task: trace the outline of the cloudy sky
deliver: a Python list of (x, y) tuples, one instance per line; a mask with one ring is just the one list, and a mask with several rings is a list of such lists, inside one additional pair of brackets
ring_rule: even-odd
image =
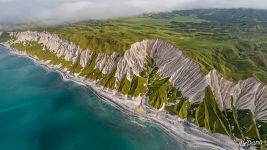
[(52, 22), (60, 22), (89, 19), (108, 18), (108, 17), (125, 16), (134, 15), (142, 13), (150, 12), (167, 11), (183, 9), (202, 8), (254, 8), (267, 9), (267, 0), (0, 0), (0, 25), (2, 24), (36, 22), (41, 22), (45, 23)]

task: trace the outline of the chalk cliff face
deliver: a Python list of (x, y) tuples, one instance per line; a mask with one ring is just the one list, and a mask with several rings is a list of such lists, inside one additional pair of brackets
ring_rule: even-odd
[(132, 78), (133, 74), (138, 75), (144, 70), (145, 63), (147, 57), (153, 58), (155, 63), (159, 68), (157, 74), (162, 78), (170, 78), (170, 82), (171, 82), (173, 86), (179, 89), (185, 97), (188, 97), (191, 102), (196, 102), (201, 101), (204, 97), (204, 91), (207, 85), (206, 78), (204, 74), (202, 74), (198, 65), (198, 64), (189, 59), (178, 49), (169, 44), (162, 40), (144, 40), (144, 41), (133, 44), (130, 49), (126, 51), (122, 59), (119, 61), (117, 69), (116, 76), (120, 80), (125, 74), (130, 81)]
[(209, 84), (210, 85), (215, 96), (219, 107), (221, 110), (226, 109), (231, 109), (231, 97), (233, 97), (233, 105), (238, 109), (250, 109), (251, 111), (254, 115), (257, 120), (262, 120), (267, 121), (267, 87), (258, 81), (254, 78), (249, 78), (245, 80), (242, 80), (237, 83), (236, 84), (223, 78), (216, 70), (212, 70), (207, 76)]
[(107, 55), (103, 53), (102, 53), (98, 54), (98, 55), (96, 59), (96, 63), (95, 68), (99, 69), (102, 73), (106, 75), (111, 73), (113, 70), (114, 69), (115, 69), (119, 59), (120, 59), (119, 54), (115, 53), (110, 54), (112, 55)]
[(92, 58), (93, 52), (91, 50), (87, 49), (83, 51), (81, 51), (80, 58), (80, 64), (83, 68), (86, 67)]
[(267, 108), (266, 110), (267, 104), (267, 86), (261, 84), (258, 88), (256, 93), (255, 100), (255, 112), (256, 116), (255, 114), (257, 120), (262, 120), (266, 122), (267, 120)]
[[(211, 70), (207, 76), (208, 82), (211, 87), (215, 97), (216, 97), (217, 103), (218, 106), (221, 110), (225, 108), (226, 109), (231, 109), (231, 96), (233, 96), (238, 95), (239, 91), (237, 88), (234, 88), (234, 83), (223, 78), (216, 70)], [(235, 100), (238, 97), (234, 97)]]
[(73, 63), (77, 61), (78, 58), (81, 51), (81, 48), (73, 43), (65, 40), (62, 40), (58, 35), (54, 35), (46, 32), (40, 32), (42, 33), (36, 32), (32, 32), (29, 31), (25, 32), (15, 32), (11, 33), (11, 36), (16, 38), (15, 43), (23, 42), (28, 41), (32, 41), (37, 42), (44, 45), (46, 47), (52, 52), (56, 54), (59, 57), (64, 57), (65, 60), (73, 62)]
[(254, 115), (255, 119), (267, 121), (267, 87), (255, 79), (251, 78), (234, 83), (225, 79), (215, 70), (210, 71), (207, 76), (202, 73), (198, 64), (188, 58), (178, 49), (163, 40), (143, 40), (132, 45), (130, 49), (126, 50), (124, 54), (113, 53), (110, 55), (102, 53), (97, 53), (92, 50), (88, 49), (83, 50), (78, 46), (71, 42), (62, 39), (57, 35), (52, 34), (45, 32), (13, 32), (9, 34), (16, 39), (12, 42), (17, 43), (29, 41), (34, 41), (44, 45), (48, 50), (54, 53), (59, 57), (63, 57), (64, 59), (73, 63), (78, 62), (84, 69), (91, 60), (94, 53), (97, 55), (95, 69), (99, 69), (105, 75), (109, 74), (115, 69), (115, 77), (118, 82), (125, 77), (130, 81), (132, 81), (134, 75), (138, 77), (145, 68), (147, 57), (153, 58), (155, 65), (159, 68), (157, 74), (162, 78), (168, 78), (171, 84), (182, 92), (183, 96), (188, 98), (191, 103), (202, 102), (205, 95), (205, 90), (207, 86), (210, 86), (213, 92), (220, 110), (231, 109), (231, 96), (233, 99), (233, 105), (239, 109), (250, 109)]

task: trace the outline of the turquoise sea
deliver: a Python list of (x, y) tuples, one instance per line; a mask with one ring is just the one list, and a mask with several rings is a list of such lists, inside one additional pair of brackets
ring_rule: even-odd
[(155, 125), (151, 123), (142, 121), (135, 117), (126, 114), (111, 106), (97, 97), (89, 89), (70, 81), (64, 81), (58, 73), (49, 71), (40, 66), (35, 64), (27, 58), (11, 55), (4, 47), (0, 47), (0, 142), (0, 150), (169, 150), (192, 149), (174, 140)]

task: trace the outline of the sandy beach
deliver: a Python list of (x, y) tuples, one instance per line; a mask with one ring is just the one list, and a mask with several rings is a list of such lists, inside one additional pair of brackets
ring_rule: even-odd
[(180, 142), (190, 146), (195, 147), (215, 149), (219, 149), (223, 150), (228, 149), (234, 150), (237, 149), (241, 149), (236, 142), (232, 140), (227, 136), (221, 134), (217, 134), (211, 133), (206, 130), (186, 121), (180, 119), (176, 116), (170, 114), (163, 110), (159, 111), (151, 107), (147, 104), (147, 100), (145, 96), (141, 97), (132, 97), (124, 95), (116, 91), (105, 88), (96, 82), (82, 77), (77, 74), (72, 74), (65, 70), (60, 68), (60, 65), (50, 65), (48, 61), (41, 61), (34, 57), (29, 56), (25, 53), (16, 50), (11, 48), (5, 44), (1, 44), (10, 50), (10, 54), (28, 58), (32, 60), (38, 65), (42, 66), (49, 71), (53, 71), (57, 72), (61, 75), (64, 80), (69, 80), (77, 83), (78, 84), (83, 85), (87, 87), (96, 95), (111, 105), (124, 112), (130, 115), (136, 116), (143, 120), (156, 124), (160, 127), (167, 133)]

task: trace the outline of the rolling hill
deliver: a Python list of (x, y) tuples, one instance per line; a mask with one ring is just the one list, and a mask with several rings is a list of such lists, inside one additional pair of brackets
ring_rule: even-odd
[[(25, 28), (1, 33), (0, 42), (8, 41), (9, 46), (39, 59), (47, 61), (53, 65), (58, 65), (60, 69), (96, 81), (104, 87), (118, 91), (123, 94), (135, 97), (146, 97), (149, 105), (159, 110), (163, 109), (172, 114), (213, 132), (225, 134), (232, 138), (260, 140), (267, 140), (267, 44), (267, 11), (263, 10), (243, 9), (209, 9), (205, 10), (189, 10), (161, 13), (145, 14), (140, 16), (110, 19), (106, 20), (93, 20), (63, 25), (44, 27)], [(263, 145), (258, 147), (263, 149)]]

